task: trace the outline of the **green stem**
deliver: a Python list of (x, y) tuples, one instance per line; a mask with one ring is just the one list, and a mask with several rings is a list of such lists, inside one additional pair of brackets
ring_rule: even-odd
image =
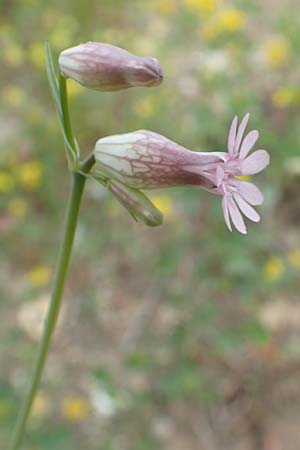
[[(69, 266), (81, 201), (86, 178), (78, 173), (71, 173), (72, 184), (67, 207), (62, 244), (58, 258), (55, 275), (53, 291), (42, 338), (36, 360), (33, 374), (28, 391), (19, 415), (11, 444), (8, 450), (18, 450), (22, 443), (24, 436), (27, 422), (35, 396), (39, 386), (43, 370), (49, 350), (51, 339), (57, 320), (61, 304), (64, 287)], [(86, 171), (90, 167), (85, 167)]]

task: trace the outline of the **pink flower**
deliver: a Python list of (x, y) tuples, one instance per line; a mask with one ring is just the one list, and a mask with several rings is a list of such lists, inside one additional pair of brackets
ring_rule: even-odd
[(237, 129), (238, 117), (233, 118), (228, 137), (228, 153), (223, 154), (223, 163), (214, 168), (209, 168), (207, 175), (216, 184), (216, 188), (210, 191), (223, 196), (222, 205), (225, 222), (231, 232), (231, 221), (237, 230), (243, 234), (247, 233), (246, 228), (242, 214), (251, 220), (258, 223), (260, 216), (252, 206), (262, 204), (263, 200), (263, 196), (260, 190), (252, 183), (239, 180), (237, 176), (252, 175), (260, 172), (269, 164), (270, 158), (268, 152), (264, 150), (257, 150), (249, 156), (248, 155), (258, 139), (259, 135), (258, 130), (252, 130), (243, 138), (244, 134), (249, 118), (249, 114), (246, 114)]
[(264, 150), (257, 150), (249, 156), (248, 155), (258, 138), (258, 134), (256, 130), (251, 131), (243, 138), (249, 117), (248, 113), (242, 120), (240, 125), (237, 129), (238, 118), (234, 118), (230, 128), (228, 139), (228, 152), (193, 152), (179, 145), (167, 138), (157, 133), (145, 130), (102, 138), (97, 141), (94, 152), (96, 163), (93, 169), (94, 176), (103, 173), (110, 179), (116, 180), (124, 185), (137, 189), (152, 189), (176, 186), (197, 186), (215, 194), (223, 196), (222, 204), (225, 221), (231, 232), (231, 221), (237, 230), (246, 235), (246, 228), (242, 214), (253, 221), (258, 222), (261, 218), (252, 206), (263, 203), (263, 196), (259, 189), (252, 183), (240, 180), (236, 177), (247, 175), (252, 175), (261, 171), (269, 164), (269, 154)]

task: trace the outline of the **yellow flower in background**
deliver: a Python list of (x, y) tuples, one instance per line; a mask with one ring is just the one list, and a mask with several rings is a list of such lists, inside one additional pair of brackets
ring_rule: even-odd
[(72, 422), (79, 422), (83, 420), (88, 417), (91, 411), (91, 406), (89, 402), (83, 398), (74, 396), (75, 397), (66, 397), (63, 401), (61, 410), (63, 417)]
[(14, 189), (15, 183), (14, 178), (9, 174), (5, 172), (0, 172), (0, 193), (6, 193), (12, 191), (13, 187)]
[(219, 5), (221, 0), (183, 0), (184, 4), (189, 8), (194, 11), (198, 11), (201, 13), (211, 13), (216, 10), (217, 6)]
[(276, 67), (281, 65), (285, 63), (289, 57), (291, 53), (291, 49), (290, 42), (284, 36), (280, 36), (269, 40), (265, 44), (263, 48), (263, 52), (265, 60), (270, 66)]
[(2, 91), (1, 93), (3, 101), (5, 102), (7, 106), (11, 107), (16, 108), (20, 107), (24, 102), (25, 97), (25, 93), (23, 89), (20, 87), (16, 85), (7, 85)]
[(218, 15), (217, 21), (217, 25), (222, 31), (226, 32), (233, 33), (241, 31), (245, 27), (246, 23), (246, 15), (241, 11), (235, 8), (228, 8), (222, 10)]
[(274, 281), (278, 279), (282, 274), (284, 269), (283, 262), (278, 258), (273, 258), (269, 259), (263, 268), (263, 272), (265, 277), (268, 281)]
[(27, 213), (29, 209), (28, 204), (25, 200), (20, 197), (18, 197), (9, 201), (9, 202), (7, 207), (10, 214), (17, 218), (21, 218), (25, 216)]
[(44, 48), (44, 44), (41, 42), (36, 42), (32, 44), (31, 45), (28, 50), (28, 56), (31, 63), (39, 69), (45, 68), (44, 67), (45, 63)]
[(279, 108), (284, 108), (289, 106), (295, 102), (299, 99), (299, 90), (298, 90), (293, 87), (280, 87), (273, 93), (272, 97), (272, 101), (275, 106)]
[(34, 401), (31, 412), (31, 416), (34, 417), (39, 418), (45, 415), (49, 409), (50, 400), (48, 396), (44, 393), (42, 392), (38, 392), (34, 400)]
[(21, 66), (24, 60), (24, 51), (21, 46), (13, 42), (10, 42), (5, 45), (4, 46), (2, 50), (2, 57), (4, 65), (7, 65), (14, 68)]
[(27, 278), (32, 287), (37, 288), (42, 287), (48, 284), (50, 279), (51, 273), (51, 271), (49, 267), (41, 265), (34, 268), (27, 274)]
[(176, 13), (177, 11), (177, 1), (175, 0), (158, 0), (157, 5), (158, 11), (163, 14), (167, 15)]
[(290, 265), (291, 266), (296, 269), (299, 269), (300, 267), (300, 249), (295, 249), (291, 251), (290, 251), (288, 255), (288, 261)]
[(159, 195), (159, 194), (155, 196), (150, 196), (150, 199), (154, 204), (163, 214), (165, 219), (168, 219), (172, 214), (174, 207), (173, 209), (173, 204), (172, 199), (167, 195), (163, 194)]
[(26, 190), (31, 191), (36, 189), (40, 185), (43, 172), (43, 165), (38, 161), (34, 160), (21, 164), (18, 169), (18, 175), (21, 186)]
[(230, 34), (240, 32), (245, 28), (246, 22), (246, 17), (245, 13), (235, 8), (224, 8), (220, 11), (203, 25), (200, 29), (200, 34), (204, 40), (211, 41), (223, 34)]

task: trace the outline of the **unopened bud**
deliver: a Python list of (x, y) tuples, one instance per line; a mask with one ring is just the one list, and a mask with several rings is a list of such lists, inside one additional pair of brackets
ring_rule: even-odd
[(163, 220), (163, 215), (148, 198), (140, 191), (136, 189), (131, 188), (119, 182), (111, 179), (108, 183), (108, 188), (133, 217), (136, 221), (140, 220), (144, 222), (147, 226), (157, 226), (162, 224)]
[(93, 171), (105, 171), (111, 178), (116, 179), (129, 186), (139, 189), (147, 189), (162, 188), (174, 186), (198, 186), (210, 190), (216, 186), (208, 177), (208, 172), (211, 165), (223, 160), (220, 153), (213, 153), (193, 152), (157, 133), (144, 130), (102, 138), (97, 141), (94, 151), (96, 162)]
[(161, 66), (157, 59), (150, 57), (138, 57), (121, 48), (109, 44), (94, 42), (88, 42), (62, 51), (59, 57), (59, 64), (62, 75), (67, 78), (71, 78), (87, 88), (103, 91), (115, 91), (135, 86), (151, 87), (160, 85), (163, 78)]

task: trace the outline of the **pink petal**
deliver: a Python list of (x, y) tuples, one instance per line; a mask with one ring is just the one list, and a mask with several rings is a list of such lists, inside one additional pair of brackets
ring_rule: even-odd
[(238, 129), (235, 145), (234, 153), (238, 153), (243, 136), (244, 133), (249, 119), (250, 115), (248, 112), (243, 118), (240, 125)]
[(247, 158), (243, 161), (241, 163), (241, 169), (242, 175), (250, 175), (258, 173), (264, 169), (269, 163), (270, 162), (270, 158), (268, 152), (264, 150), (257, 150)]
[(245, 224), (243, 218), (234, 201), (232, 198), (228, 198), (228, 207), (230, 216), (234, 225), (239, 232), (243, 234), (247, 234), (247, 232)]
[(232, 231), (232, 229), (229, 216), (228, 208), (228, 204), (226, 196), (223, 196), (222, 201), (222, 206), (224, 218), (226, 224), (229, 230)]
[(239, 193), (249, 204), (254, 205), (259, 205), (263, 203), (264, 199), (263, 195), (257, 186), (252, 183), (244, 181), (237, 181), (238, 191)]
[(224, 178), (224, 176), (225, 173), (222, 167), (218, 165), (216, 171), (216, 183), (218, 188), (222, 183)]
[(252, 131), (248, 133), (243, 141), (240, 152), (239, 153), (239, 159), (244, 159), (255, 144), (259, 136), (259, 134), (257, 130), (252, 130)]
[(235, 116), (231, 124), (231, 125), (228, 136), (228, 152), (231, 154), (235, 153), (234, 152), (236, 136), (237, 124), (238, 120), (237, 116)]
[(234, 198), (238, 206), (244, 215), (251, 220), (255, 222), (259, 222), (260, 221), (260, 217), (259, 215), (252, 206), (249, 205), (240, 195), (236, 194), (234, 194)]

